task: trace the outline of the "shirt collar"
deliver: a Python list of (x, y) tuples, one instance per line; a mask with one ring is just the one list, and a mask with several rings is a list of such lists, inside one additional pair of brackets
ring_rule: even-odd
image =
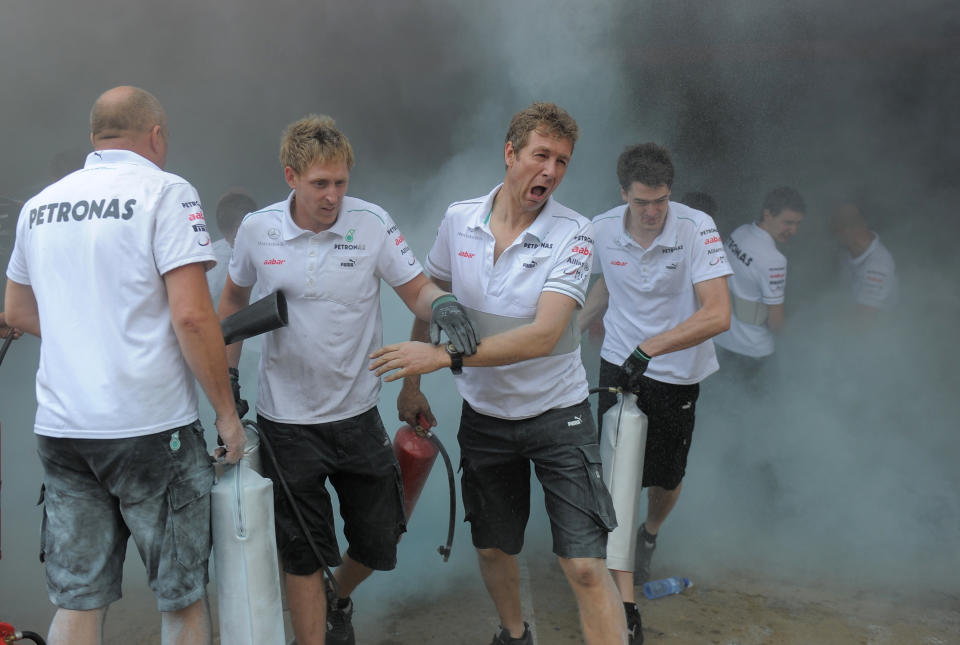
[(755, 233), (759, 234), (763, 238), (771, 243), (776, 248), (776, 242), (770, 233), (761, 227), (755, 221), (750, 223), (753, 228)]
[[(319, 233), (314, 232), (303, 228), (296, 224), (293, 218), (292, 208), (295, 191), (291, 191), (286, 201), (285, 208), (285, 215), (282, 226), (282, 230), (283, 240), (288, 241), (294, 239), (302, 235), (307, 235), (311, 236), (329, 233), (336, 235), (344, 238), (349, 228), (348, 224), (343, 216), (344, 208), (344, 203), (341, 204), (341, 210), (336, 222), (328, 229)], [(345, 202), (348, 197), (344, 197)]]
[(151, 161), (133, 151), (122, 149), (104, 149), (94, 151), (88, 154), (85, 161), (84, 168), (88, 168), (103, 165), (118, 163), (127, 163), (149, 167), (154, 169), (161, 170), (158, 166)]
[[(675, 246), (678, 232), (677, 229), (677, 220), (674, 210), (674, 202), (668, 202), (668, 210), (664, 222), (663, 228), (659, 234), (654, 240), (646, 251), (648, 251), (659, 246)], [(627, 230), (626, 226), (627, 222), (628, 206), (624, 205), (621, 216), (621, 224), (619, 234), (617, 239), (621, 246), (627, 246), (631, 245), (642, 248), (632, 237)]]
[[(535, 237), (539, 243), (546, 237), (550, 230), (549, 220), (557, 206), (552, 194), (538, 215), (523, 233), (523, 237)], [(483, 203), (475, 212), (467, 228), (484, 230), (492, 235), (490, 228), (490, 219), (495, 198), (499, 191), (504, 185), (500, 183), (485, 197)]]
[(873, 240), (863, 252), (856, 257), (850, 257), (851, 264), (858, 265), (865, 261), (868, 256), (876, 249), (879, 242), (879, 236), (875, 233), (873, 233)]

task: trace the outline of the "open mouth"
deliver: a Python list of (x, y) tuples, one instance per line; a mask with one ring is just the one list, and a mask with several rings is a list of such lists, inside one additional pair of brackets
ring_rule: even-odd
[(546, 186), (541, 186), (537, 185), (532, 187), (530, 192), (534, 197), (538, 198), (542, 198), (546, 194), (547, 190)]

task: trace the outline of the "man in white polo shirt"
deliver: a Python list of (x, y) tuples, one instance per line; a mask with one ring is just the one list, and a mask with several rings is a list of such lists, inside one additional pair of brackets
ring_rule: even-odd
[(778, 187), (769, 192), (764, 199), (758, 221), (738, 226), (724, 243), (734, 275), (730, 281), (732, 315), (730, 329), (716, 337), (715, 342), (722, 349), (720, 362), (728, 362), (738, 379), (755, 380), (762, 365), (762, 359), (774, 353), (775, 343), (773, 335), (785, 326), (784, 303), (787, 268), (787, 260), (777, 247), (777, 243), (784, 243), (796, 234), (806, 211), (804, 200), (796, 190), (790, 187)]
[(396, 369), (386, 380), (406, 377), (398, 403), (401, 419), (413, 424), (420, 413), (432, 420), (428, 404), (419, 389), (419, 375), (450, 366), (464, 401), (459, 434), (463, 500), (484, 581), (497, 610), (501, 625), (493, 645), (533, 642), (521, 611), (516, 554), (520, 552), (529, 511), (530, 462), (544, 488), (555, 553), (577, 598), (585, 640), (590, 644), (624, 642), (625, 622), (614, 587), (604, 565), (607, 534), (615, 525), (611, 499), (601, 477), (599, 447), (590, 411), (585, 370), (580, 359), (579, 336), (574, 314), (584, 301), (593, 252), (591, 223), (550, 197), (565, 175), (578, 133), (576, 122), (562, 109), (551, 103), (536, 103), (514, 116), (506, 136), (504, 155), (507, 168), (504, 182), (484, 196), (450, 205), (427, 261), (427, 269), (443, 288), (450, 287), (467, 308), (482, 340), (472, 357), (427, 343), (424, 323), (414, 324), (413, 341), (385, 347), (374, 354), (377, 375)]
[(869, 318), (882, 311), (889, 311), (895, 306), (898, 295), (898, 283), (893, 257), (879, 239), (878, 235), (870, 229), (858, 206), (852, 203), (844, 203), (837, 207), (831, 219), (831, 229), (844, 250), (842, 261), (844, 270), (858, 317)]
[(44, 471), (45, 500), (41, 547), (50, 599), (58, 608), (50, 628), (48, 644), (100, 643), (106, 608), (121, 596), (121, 577), (128, 536), (135, 541), (163, 617), (163, 643), (207, 644), (212, 641), (205, 589), (210, 548), (210, 496), (214, 474), (199, 424), (194, 375), (206, 392), (217, 415), (215, 425), (226, 447), (217, 450), (232, 464), (241, 458), (245, 439), (228, 382), (223, 338), (207, 289), (205, 272), (214, 261), (199, 199), (193, 187), (182, 178), (162, 171), (167, 155), (167, 121), (157, 98), (136, 87), (117, 87), (99, 96), (91, 111), (91, 152), (84, 166), (43, 190), (24, 205), (19, 221), (15, 248), (7, 271), (6, 324), (42, 337), (35, 430)]
[[(431, 323), (437, 337), (442, 327), (460, 352), (473, 353), (477, 343), (462, 306), (428, 279), (387, 211), (374, 204), (345, 195), (353, 162), (352, 146), (329, 117), (312, 115), (291, 124), (284, 133), (280, 157), (291, 193), (286, 199), (247, 216), (238, 231), (219, 311), (224, 318), (246, 306), (255, 283), (262, 292), (284, 291), (290, 324), (265, 335), (261, 356), (257, 408), (259, 427), (272, 444), (281, 470), (324, 560), (321, 564), (310, 549), (288, 499), (275, 487), (277, 540), (286, 576), (287, 597), (298, 644), (330, 643), (354, 643), (351, 592), (374, 571), (395, 568), (397, 543), (405, 528), (399, 467), (376, 407), (380, 390), (379, 380), (366, 369), (368, 355), (382, 343), (380, 299), (381, 279), (388, 283), (416, 316)], [(324, 484), (328, 476), (337, 492), (349, 547), (341, 559), (334, 530), (333, 510)], [(340, 565), (335, 572), (339, 598), (324, 588), (321, 565)], [(228, 360), (235, 378), (242, 343), (228, 346)], [(277, 481), (273, 462), (264, 460), (265, 475)]]
[[(658, 531), (678, 500), (691, 441), (700, 382), (719, 368), (710, 338), (729, 327), (730, 311), (727, 277), (731, 272), (714, 222), (708, 214), (669, 200), (675, 171), (667, 150), (653, 142), (629, 147), (618, 157), (617, 172), (623, 204), (593, 218), (596, 256), (593, 268), (603, 276), (592, 287), (579, 323), (584, 329), (606, 309), (599, 381), (601, 387), (617, 386), (637, 394), (639, 408), (648, 416), (648, 431), (642, 479), (648, 490), (648, 516), (639, 530), (636, 553), (610, 553), (607, 560), (624, 602), (628, 625), (639, 624), (639, 611), (634, 601), (634, 570), (638, 584), (648, 580), (650, 561)], [(598, 406), (599, 419), (616, 401), (616, 394), (601, 393)], [(634, 531), (635, 527), (620, 526), (617, 530)]]

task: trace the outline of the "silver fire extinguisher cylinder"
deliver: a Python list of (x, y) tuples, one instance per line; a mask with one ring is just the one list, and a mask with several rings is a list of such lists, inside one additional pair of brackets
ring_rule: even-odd
[(607, 548), (607, 568), (615, 570), (634, 571), (637, 531), (647, 429), (647, 416), (638, 408), (636, 395), (629, 393), (620, 393), (616, 404), (607, 410), (603, 416), (602, 433), (600, 443), (604, 480), (613, 500), (618, 526), (608, 537)]

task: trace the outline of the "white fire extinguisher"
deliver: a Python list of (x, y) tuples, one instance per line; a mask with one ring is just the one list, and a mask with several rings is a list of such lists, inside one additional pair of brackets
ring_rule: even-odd
[(273, 483), (260, 475), (259, 440), (256, 425), (250, 421), (244, 421), (247, 439), (244, 457), (237, 464), (226, 467), (211, 491), (214, 565), (216, 574), (220, 633), (220, 642), (235, 645), (285, 645), (278, 559), (274, 524)]
[(647, 430), (647, 416), (638, 408), (636, 394), (620, 392), (615, 405), (608, 409), (603, 416), (602, 430), (600, 444), (604, 481), (612, 497), (618, 525), (608, 537), (607, 548), (607, 567), (614, 570), (634, 571), (638, 520)]

